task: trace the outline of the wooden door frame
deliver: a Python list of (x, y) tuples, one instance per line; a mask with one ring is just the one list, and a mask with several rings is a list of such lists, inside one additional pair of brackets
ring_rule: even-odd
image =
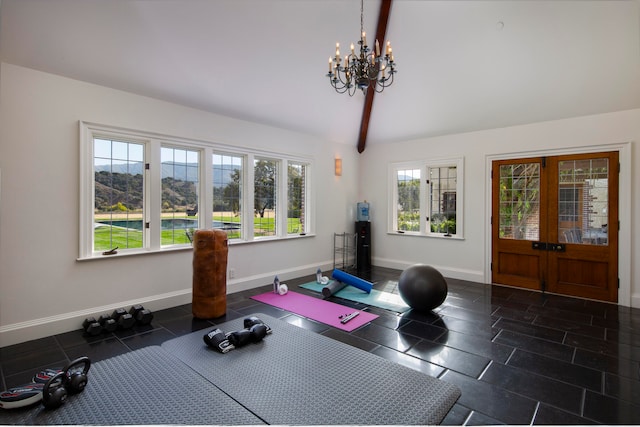
[(620, 280), (620, 287), (618, 291), (618, 304), (625, 306), (640, 306), (640, 296), (632, 305), (631, 284), (631, 205), (632, 201), (631, 184), (632, 154), (630, 141), (614, 144), (567, 148), (492, 154), (485, 154), (485, 217), (484, 238), (485, 242), (484, 249), (485, 258), (484, 267), (484, 283), (491, 284), (492, 236), (491, 218), (492, 214), (492, 189), (491, 174), (492, 162), (496, 160), (516, 159), (532, 157), (568, 155), (586, 153), (596, 153), (606, 151), (618, 151), (621, 170), (619, 177), (619, 217), (620, 225), (618, 247), (618, 273)]

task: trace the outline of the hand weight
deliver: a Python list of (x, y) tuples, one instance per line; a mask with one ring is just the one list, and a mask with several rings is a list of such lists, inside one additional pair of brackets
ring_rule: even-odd
[(141, 305), (137, 304), (137, 305), (132, 306), (129, 312), (133, 317), (138, 324), (142, 325), (146, 325), (150, 324), (153, 318), (153, 314), (150, 310), (146, 309)]
[(98, 321), (102, 327), (105, 332), (112, 332), (116, 330), (118, 325), (117, 324), (115, 320), (110, 316), (106, 314), (104, 314), (99, 317)]
[(99, 335), (102, 332), (103, 328), (101, 324), (93, 317), (89, 317), (84, 320), (82, 325), (84, 330), (88, 335), (93, 336)]
[(131, 314), (127, 313), (125, 309), (119, 308), (112, 313), (111, 318), (114, 319), (117, 325), (118, 329), (130, 329), (135, 324), (135, 320)]

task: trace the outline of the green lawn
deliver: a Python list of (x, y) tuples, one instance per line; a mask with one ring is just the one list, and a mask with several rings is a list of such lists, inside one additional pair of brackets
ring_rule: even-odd
[[(143, 247), (143, 235), (142, 231), (117, 227), (103, 226), (94, 229), (94, 251), (107, 251), (117, 246), (120, 249), (131, 249)], [(174, 230), (162, 230), (161, 235), (161, 245), (186, 244), (191, 244), (183, 228)], [(256, 236), (262, 236), (273, 235), (275, 228), (275, 220), (272, 218), (254, 218), (254, 230)], [(300, 218), (288, 218), (287, 223), (288, 233), (300, 233)], [(240, 223), (239, 218), (219, 217), (214, 217), (214, 220), (228, 222)], [(228, 239), (240, 238), (240, 230), (234, 230), (228, 232)]]

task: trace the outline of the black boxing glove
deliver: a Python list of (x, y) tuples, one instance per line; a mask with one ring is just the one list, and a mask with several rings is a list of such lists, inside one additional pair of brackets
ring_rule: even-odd
[(252, 326), (261, 324), (265, 326), (266, 328), (266, 334), (270, 334), (272, 333), (272, 329), (267, 325), (259, 318), (255, 316), (250, 316), (252, 317), (245, 318), (244, 321), (244, 326), (245, 328), (250, 329)]
[(265, 324), (259, 323), (247, 328), (238, 331), (227, 334), (227, 337), (230, 343), (236, 348), (241, 347), (249, 343), (255, 343), (259, 342), (266, 336), (268, 328)]
[(215, 329), (205, 334), (203, 338), (206, 345), (224, 354), (235, 348), (235, 347), (229, 340), (226, 334), (222, 330), (218, 329)]

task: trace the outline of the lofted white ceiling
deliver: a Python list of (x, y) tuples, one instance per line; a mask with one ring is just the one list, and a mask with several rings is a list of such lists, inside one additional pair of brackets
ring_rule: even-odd
[[(315, 135), (356, 147), (365, 96), (338, 95), (329, 85), (326, 74), (337, 41), (345, 48), (358, 38), (360, 23), (360, 1), (350, 0), (0, 0), (0, 60), (11, 63), (238, 118)], [(375, 96), (368, 135), (367, 145), (601, 113), (640, 108), (640, 0), (612, 1), (439, 1), (393, 0), (386, 36), (391, 40), (398, 69), (395, 84)], [(380, 0), (365, 0), (365, 27), (370, 41), (374, 36)]]

